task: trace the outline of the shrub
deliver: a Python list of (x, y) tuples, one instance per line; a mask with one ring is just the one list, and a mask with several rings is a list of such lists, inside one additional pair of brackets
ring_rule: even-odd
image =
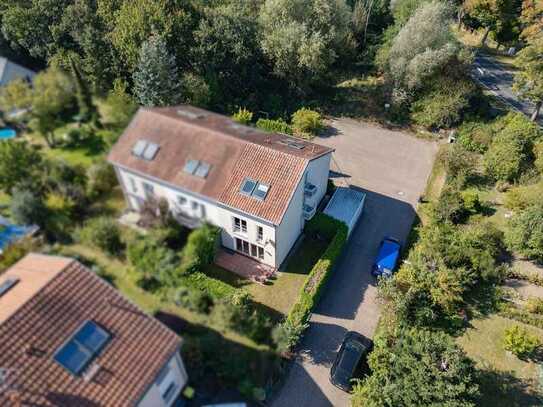
[(514, 181), (520, 176), (527, 159), (525, 152), (525, 145), (523, 141), (517, 138), (511, 138), (504, 133), (499, 133), (494, 139), (491, 145), (485, 154), (483, 160), (484, 167), (487, 174), (497, 181)]
[(519, 325), (515, 325), (505, 330), (503, 341), (504, 349), (511, 352), (517, 356), (523, 358), (532, 355), (540, 345), (539, 339), (535, 336), (530, 334), (526, 329), (519, 326)]
[(539, 314), (543, 314), (543, 298), (534, 297), (530, 297), (526, 302), (525, 307), (527, 311), (532, 313)]
[(228, 301), (224, 300), (219, 300), (214, 305), (210, 316), (213, 324), (218, 330), (223, 332), (227, 330), (234, 329), (238, 328), (240, 312), (239, 308)]
[(27, 237), (20, 240), (5, 247), (0, 255), (0, 274), (15, 263), (22, 258), (27, 254), (37, 249), (39, 245), (37, 241), (31, 237)]
[(239, 292), (234, 287), (217, 279), (212, 278), (201, 272), (194, 272), (188, 276), (184, 275), (180, 278), (179, 283), (189, 287), (196, 288), (210, 296), (215, 301), (221, 299), (231, 299)]
[(292, 124), (293, 132), (298, 135), (307, 137), (309, 136), (316, 135), (323, 127), (323, 123), (321, 115), (317, 112), (306, 108), (301, 108), (295, 112), (292, 116)]
[(253, 117), (253, 113), (250, 111), (244, 108), (239, 108), (238, 112), (235, 113), (232, 117), (233, 120), (237, 122), (242, 124), (247, 125), (251, 123)]
[(513, 215), (509, 222), (505, 235), (505, 240), (508, 247), (512, 250), (528, 258), (543, 262), (543, 205), (540, 203)]
[(447, 80), (441, 80), (436, 84), (437, 88), (415, 102), (411, 107), (412, 112), (411, 116), (415, 123), (430, 129), (449, 128), (453, 126), (459, 122), (465, 109), (468, 107), (470, 97), (473, 92), (473, 83), (466, 81), (453, 81), (449, 79)]
[(266, 131), (271, 132), (287, 134), (292, 135), (293, 133), (291, 126), (282, 119), (273, 120), (269, 119), (259, 119), (256, 123), (256, 127)]
[(534, 145), (533, 153), (535, 158), (534, 164), (538, 171), (542, 174), (543, 174), (543, 141), (539, 142)]
[(506, 192), (504, 199), (504, 204), (508, 209), (515, 210), (523, 210), (527, 208), (540, 202), (542, 195), (543, 197), (543, 182), (541, 182), (536, 184), (524, 186), (515, 187)]
[(478, 193), (476, 189), (468, 189), (461, 192), (462, 202), (463, 200), (463, 206), (466, 211), (472, 214), (477, 213), (481, 208), (481, 204)]
[(193, 273), (201, 270), (202, 266), (212, 263), (215, 256), (217, 244), (217, 239), (220, 232), (218, 228), (208, 224), (206, 224), (201, 227), (193, 231), (189, 236), (186, 244), (182, 251), (181, 256), (182, 261), (181, 268), (181, 273)]
[(458, 129), (458, 133), (457, 142), (469, 151), (480, 153), (486, 152), (492, 141), (495, 130), (492, 124), (477, 122), (464, 122)]
[(449, 221), (455, 223), (460, 223), (465, 220), (467, 213), (464, 203), (464, 198), (461, 191), (457, 188), (448, 184), (443, 190), (439, 198), (438, 202), (433, 205), (433, 217), (439, 222), (444, 222)]
[(271, 334), (273, 342), (277, 351), (284, 354), (290, 351), (300, 340), (302, 335), (305, 330), (310, 325), (307, 323), (301, 323), (295, 324), (291, 322), (287, 319), (281, 323), (276, 325), (273, 329)]
[(10, 205), (10, 211), (14, 221), (19, 224), (28, 225), (34, 224), (43, 225), (45, 220), (47, 217), (47, 210), (41, 197), (29, 190), (20, 190), (15, 187)]
[(153, 290), (161, 286), (167, 286), (172, 287), (177, 285), (179, 278), (176, 273), (179, 261), (174, 251), (166, 247), (159, 241), (148, 236), (139, 236), (129, 242), (127, 249), (127, 257), (130, 263), (139, 275), (138, 284), (145, 289)]
[(119, 227), (114, 219), (107, 217), (99, 217), (87, 221), (79, 233), (79, 239), (84, 242), (100, 249), (111, 255), (118, 255), (123, 251), (124, 246), (121, 240), (121, 235)]
[(473, 175), (476, 168), (476, 156), (460, 144), (456, 144), (456, 143), (445, 147), (441, 150), (438, 158), (443, 165), (448, 177), (452, 179), (464, 179)]
[(87, 171), (88, 182), (87, 187), (88, 195), (92, 197), (97, 197), (104, 193), (111, 191), (117, 183), (115, 172), (112, 166), (105, 161), (100, 161), (93, 164)]
[(208, 314), (212, 306), (213, 302), (209, 295), (197, 289), (186, 287), (180, 287), (177, 291), (175, 297), (175, 301), (178, 306), (184, 307), (192, 311), (205, 314)]

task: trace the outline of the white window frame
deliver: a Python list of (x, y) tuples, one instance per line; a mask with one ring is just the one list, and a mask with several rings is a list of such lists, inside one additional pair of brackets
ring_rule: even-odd
[(133, 193), (137, 193), (138, 191), (138, 189), (137, 184), (135, 178), (131, 177), (129, 177), (129, 181), (131, 188), (131, 192)]
[(257, 230), (256, 237), (257, 242), (263, 242), (264, 238), (264, 230), (262, 226), (258, 225), (257, 224), (256, 232)]
[[(247, 235), (247, 229), (248, 231), (247, 222), (246, 220), (233, 216), (235, 217), (232, 217), (232, 224), (233, 232), (236, 233), (240, 234)], [(239, 227), (238, 225), (239, 222)]]

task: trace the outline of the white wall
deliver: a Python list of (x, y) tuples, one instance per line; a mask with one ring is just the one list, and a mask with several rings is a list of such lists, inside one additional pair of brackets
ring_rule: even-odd
[(277, 269), (283, 262), (301, 233), (305, 222), (303, 216), (304, 188), (305, 182), (305, 175), (304, 175), (298, 185), (280, 225), (277, 228), (276, 265)]
[[(160, 372), (154, 382), (143, 397), (138, 404), (138, 407), (167, 407), (171, 406), (181, 391), (187, 383), (188, 377), (184, 364), (179, 354), (177, 352), (167, 363), (163, 369), (168, 369)], [(173, 382), (175, 389), (168, 400), (164, 400), (163, 395), (166, 390)]]
[(330, 163), (332, 154), (330, 153), (317, 159), (310, 161), (307, 168), (307, 181), (313, 184), (317, 187), (317, 191), (315, 195), (307, 200), (312, 205), (317, 205), (322, 199), (326, 193), (327, 183), (329, 176)]
[[(157, 198), (164, 198), (169, 202), (171, 211), (180, 211), (191, 217), (201, 219), (203, 214), (206, 221), (221, 228), (221, 235), (222, 245), (232, 250), (236, 250), (235, 241), (235, 236), (264, 248), (264, 263), (275, 267), (276, 263), (275, 248), (275, 226), (270, 223), (266, 223), (253, 216), (222, 206), (218, 203), (209, 199), (150, 179), (122, 168), (117, 167), (116, 172), (122, 187), (126, 194), (128, 205), (134, 210), (140, 209), (139, 204), (145, 200), (145, 196), (143, 184), (148, 183), (153, 185), (154, 193)], [(234, 216), (247, 221), (247, 233), (234, 233)], [(263, 230), (263, 242), (257, 242), (257, 226), (261, 226)], [(179, 201), (179, 197), (183, 197), (186, 201), (183, 205)], [(137, 189), (133, 189), (133, 183)]]

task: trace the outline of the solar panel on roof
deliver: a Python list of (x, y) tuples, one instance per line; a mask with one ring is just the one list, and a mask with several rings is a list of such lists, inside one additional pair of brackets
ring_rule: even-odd
[(188, 160), (185, 165), (183, 169), (183, 171), (189, 174), (193, 175), (195, 171), (199, 164), (199, 161), (197, 160)]
[(251, 179), (247, 178), (245, 178), (240, 189), (240, 192), (243, 194), (247, 195), (251, 195), (257, 183), (257, 182)]
[(90, 362), (94, 358), (95, 358), (111, 337), (111, 334), (92, 321), (86, 321), (80, 329), (75, 333), (73, 337), (60, 348), (54, 355), (54, 360), (75, 375), (79, 375)]
[(160, 147), (155, 143), (149, 143), (143, 154), (143, 158), (150, 161), (151, 160), (153, 160), (157, 153)]
[(195, 175), (200, 177), (203, 178), (207, 177), (208, 174), (211, 166), (208, 163), (200, 161), (198, 166), (194, 174)]
[(144, 151), (148, 144), (149, 143), (145, 140), (138, 140), (134, 146), (132, 150), (132, 152), (135, 156), (140, 157), (142, 157)]
[(260, 183), (258, 183), (252, 194), (255, 198), (262, 200), (264, 200), (266, 197), (270, 187), (266, 184)]
[(3, 295), (16, 285), (20, 280), (19, 278), (15, 277), (10, 277), (5, 280), (1, 285), (0, 283), (0, 297)]

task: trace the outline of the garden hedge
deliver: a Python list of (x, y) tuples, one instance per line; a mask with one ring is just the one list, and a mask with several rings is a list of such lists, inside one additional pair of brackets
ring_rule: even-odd
[(322, 255), (314, 265), (301, 289), (297, 302), (294, 304), (287, 317), (287, 321), (294, 325), (301, 325), (307, 322), (313, 309), (317, 304), (325, 287), (327, 281), (331, 275), (337, 260), (341, 253), (347, 241), (348, 229), (345, 224), (322, 213), (318, 213), (312, 220), (307, 223), (305, 233), (321, 235), (330, 241), (330, 243)]

